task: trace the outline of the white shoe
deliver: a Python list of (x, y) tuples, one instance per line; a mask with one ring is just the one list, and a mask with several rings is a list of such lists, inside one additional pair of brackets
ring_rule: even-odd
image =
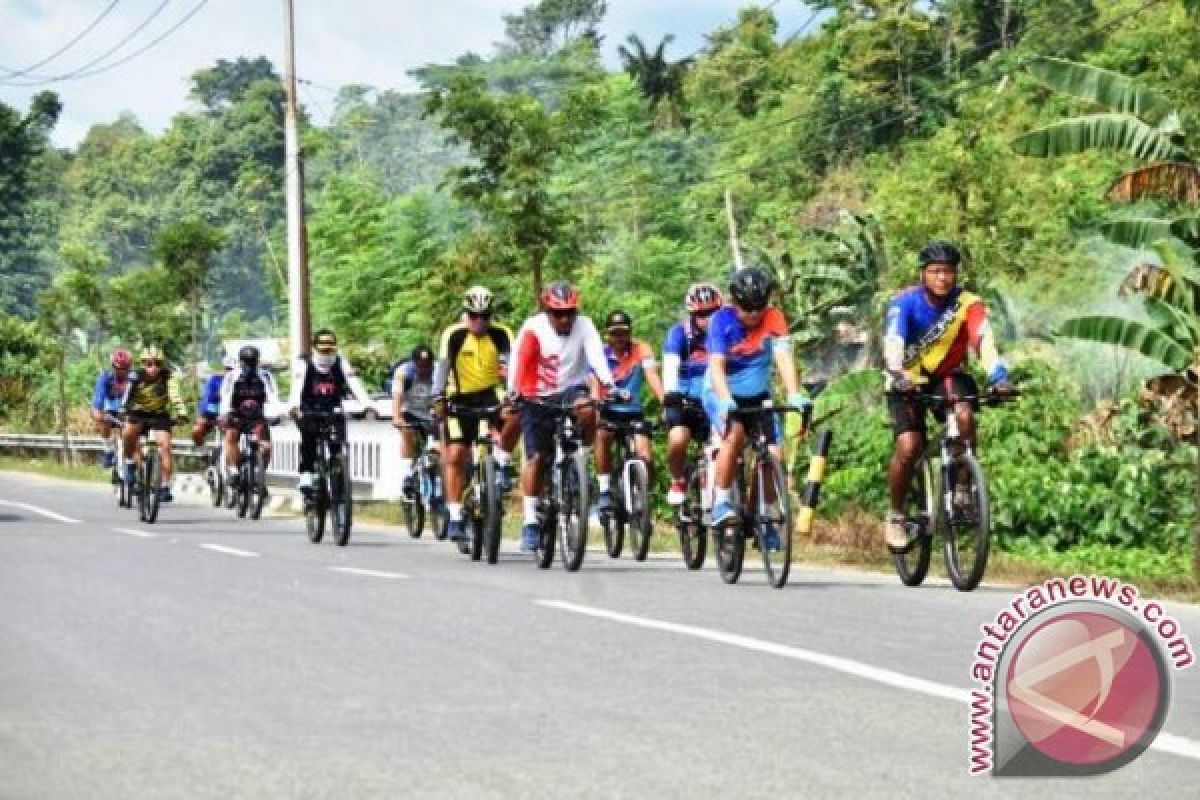
[(313, 473), (309, 472), (304, 472), (299, 474), (299, 479), (297, 485), (297, 489), (304, 491), (313, 489), (315, 477)]
[(666, 501), (669, 506), (676, 507), (682, 505), (686, 498), (684, 482), (680, 481), (673, 481), (666, 496)]
[(885, 529), (885, 539), (887, 546), (891, 549), (898, 551), (904, 551), (909, 545), (906, 527), (906, 519), (904, 514), (890, 513)]

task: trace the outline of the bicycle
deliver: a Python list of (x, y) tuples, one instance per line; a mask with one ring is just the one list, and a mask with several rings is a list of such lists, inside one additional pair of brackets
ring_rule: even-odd
[(119, 508), (132, 508), (132, 488), (126, 481), (124, 475), (124, 448), (122, 432), (124, 423), (122, 419), (113, 412), (109, 412), (104, 416), (107, 424), (116, 431), (116, 446), (113, 465), (110, 471), (110, 480)]
[(314, 485), (310, 493), (306, 495), (304, 505), (307, 535), (312, 543), (319, 543), (324, 535), (327, 512), (333, 525), (333, 537), (336, 545), (344, 546), (348, 543), (352, 524), (352, 481), (346, 458), (347, 443), (343, 435), (345, 420), (343, 412), (339, 410), (332, 412), (304, 412), (298, 422), (314, 427), (318, 436)]
[(554, 419), (556, 452), (554, 462), (542, 464), (543, 479), (538, 508), (540, 536), (534, 559), (539, 568), (547, 568), (553, 563), (556, 536), (561, 546), (560, 560), (567, 571), (578, 571), (582, 565), (586, 549), (588, 531), (589, 485), (587, 462), (583, 449), (583, 435), (574, 418), (575, 403), (548, 403), (533, 399), (525, 399), (521, 402), (547, 410)]
[(493, 456), (494, 444), (490, 423), (502, 411), (503, 405), (484, 407), (460, 406), (448, 401), (447, 415), (472, 418), (480, 421), (472, 455), (471, 478), (461, 498), (470, 536), (459, 541), (460, 552), (470, 555), (473, 561), (478, 561), (486, 554), (487, 564), (497, 564), (502, 532), (503, 505), (497, 486), (498, 466)]
[(226, 484), (225, 486), (223, 448), (220, 439), (217, 444), (210, 448), (206, 459), (205, 480), (210, 490), (211, 505), (216, 508), (223, 507), (225, 500)]
[(412, 498), (403, 498), (401, 502), (402, 521), (411, 538), (419, 538), (423, 533), (426, 517), (430, 518), (432, 532), (436, 540), (443, 541), (447, 537), (449, 520), (444, 493), (444, 484), (437, 438), (430, 422), (406, 411), (405, 418), (407, 423), (401, 429), (414, 430), (423, 440), (420, 446), (421, 454), (414, 465), (412, 478), (415, 484)]
[(613, 443), (611, 484), (615, 503), (610, 511), (602, 511), (599, 515), (608, 554), (612, 558), (619, 558), (622, 552), (626, 527), (629, 531), (630, 545), (636, 561), (644, 561), (647, 557), (652, 531), (652, 518), (650, 506), (650, 480), (648, 464), (637, 454), (636, 435), (650, 435), (654, 428), (653, 422), (641, 419), (620, 418), (600, 420), (601, 427), (615, 434)]
[[(979, 585), (985, 572), (990, 550), (990, 504), (985, 474), (970, 446), (961, 435), (953, 406), (961, 402), (978, 403), (980, 410), (1014, 400), (1021, 394), (1016, 390), (1009, 392), (944, 397), (929, 394), (888, 392), (893, 395), (905, 396), (936, 412), (945, 412), (945, 423), (941, 438), (927, 437), (926, 447), (916, 464), (906, 498), (905, 525), (910, 542), (902, 551), (890, 550), (894, 566), (902, 583), (909, 587), (919, 586), (925, 578), (930, 565), (934, 532), (940, 532), (943, 542), (943, 559), (952, 585), (960, 591), (971, 591)], [(956, 503), (954, 496), (960, 477), (965, 479), (967, 504)], [(936, 452), (940, 464), (936, 473), (932, 462)]]
[[(689, 570), (698, 570), (703, 566), (706, 556), (708, 531), (705, 521), (705, 497), (708, 479), (707, 458), (708, 443), (693, 439), (685, 456), (684, 470), (685, 500), (677, 508), (675, 521), (683, 560)], [(688, 397), (681, 397), (678, 402), (682, 410), (705, 414), (702, 404)], [(700, 448), (701, 455), (698, 462), (692, 452), (696, 447)]]
[[(729, 419), (741, 418), (747, 420), (757, 418), (761, 423), (748, 431), (745, 450), (751, 451), (752, 456), (748, 463), (744, 452), (739, 458), (732, 490), (731, 502), (739, 511), (739, 518), (731, 525), (713, 525), (714, 550), (721, 579), (728, 584), (736, 583), (742, 573), (746, 539), (752, 538), (760, 552), (769, 584), (774, 588), (781, 588), (786, 584), (790, 570), (793, 539), (793, 522), (786, 471), (771, 451), (765, 425), (774, 423), (773, 415), (803, 412), (806, 432), (811, 420), (811, 407), (776, 406), (769, 403), (760, 406), (729, 410)], [(775, 525), (779, 539), (778, 548), (769, 547), (766, 540), (767, 526)], [(776, 510), (772, 511), (767, 502), (768, 494), (775, 497)]]
[[(251, 519), (260, 519), (267, 493), (266, 478), (266, 468), (257, 431), (258, 424), (269, 424), (264, 420), (258, 421), (250, 420), (243, 424), (239, 437), (239, 448), (237, 472), (238, 480), (236, 487), (229, 487), (236, 500), (237, 517), (243, 518), (249, 513)], [(253, 428), (252, 433), (247, 433), (246, 424)]]
[(161, 480), (161, 458), (158, 452), (158, 447), (151, 430), (147, 424), (143, 424), (139, 437), (139, 450), (142, 456), (135, 472), (135, 478), (131, 493), (138, 501), (139, 520), (151, 525), (156, 521), (160, 507), (159, 487)]

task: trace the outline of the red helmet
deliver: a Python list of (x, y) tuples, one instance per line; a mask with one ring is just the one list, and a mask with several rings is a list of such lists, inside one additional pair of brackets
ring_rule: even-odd
[(690, 285), (685, 297), (685, 308), (690, 313), (696, 313), (708, 311), (715, 311), (721, 307), (723, 300), (720, 290), (713, 283), (701, 282)]
[(115, 349), (110, 357), (110, 364), (113, 369), (118, 370), (129, 370), (132, 366), (132, 356), (127, 350), (121, 349)]
[(539, 298), (542, 308), (546, 310), (579, 310), (579, 293), (568, 281), (559, 280), (551, 283), (544, 287)]

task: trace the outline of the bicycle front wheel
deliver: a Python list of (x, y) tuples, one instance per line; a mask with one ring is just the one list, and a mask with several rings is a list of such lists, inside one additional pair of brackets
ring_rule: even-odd
[(628, 524), (631, 550), (636, 561), (644, 561), (647, 557), (652, 531), (652, 522), (649, 491), (649, 472), (645, 462), (639, 459), (632, 462), (629, 472), (630, 483), (628, 488), (629, 494)]
[[(955, 507), (953, 516), (942, 515), (942, 531), (944, 543), (944, 557), (948, 575), (955, 588), (961, 591), (971, 591), (979, 585), (986, 569), (990, 548), (990, 508), (986, 479), (981, 466), (970, 452), (963, 454), (955, 469), (966, 472), (957, 476), (960, 481), (965, 477), (969, 491), (970, 503), (964, 508)], [(945, 491), (953, 492), (953, 487), (946, 487)]]
[(144, 471), (142, 497), (142, 520), (150, 525), (155, 522), (159, 513), (160, 502), (158, 489), (161, 481), (161, 469), (157, 450), (152, 450), (145, 458), (143, 467)]
[(588, 531), (588, 498), (587, 467), (583, 452), (576, 452), (562, 468), (560, 504), (558, 522), (562, 564), (567, 571), (578, 571), (582, 565), (586, 551)]
[(493, 458), (489, 457), (484, 460), (482, 509), (483, 531), (483, 547), (488, 564), (497, 564), (502, 532), (502, 508), (497, 487), (496, 463)]
[(248, 512), (253, 491), (253, 468), (249, 461), (244, 459), (239, 467), (238, 478), (236, 513), (239, 518), (244, 518)]
[(688, 570), (696, 570), (702, 567), (706, 557), (707, 533), (703, 520), (702, 492), (700, 484), (700, 473), (694, 469), (688, 475), (684, 503), (678, 508), (676, 521), (682, 557)]
[(332, 461), (329, 475), (330, 497), (330, 506), (335, 545), (346, 546), (349, 540), (352, 526), (352, 490), (352, 480), (343, 455), (340, 455)]
[(266, 479), (266, 470), (265, 459), (260, 449), (251, 465), (251, 478), (252, 494), (249, 511), (251, 519), (260, 520), (267, 494)]
[[(604, 536), (606, 552), (613, 559), (619, 558), (623, 550), (624, 544), (626, 522), (619, 498), (617, 503), (611, 510), (599, 512), (599, 519)], [(615, 475), (611, 480), (610, 485), (619, 493), (623, 490), (622, 481)]]
[[(745, 547), (745, 538), (744, 517), (740, 517), (732, 523), (724, 526), (712, 525), (714, 545), (719, 575), (724, 583), (733, 584), (739, 580), (743, 566)], [(732, 488), (731, 501), (736, 509), (741, 509), (741, 500), (740, 481), (735, 481)]]
[(318, 468), (315, 482), (310, 497), (306, 499), (305, 510), (306, 532), (311, 542), (315, 544), (320, 543), (324, 535), (326, 522), (326, 513), (328, 501), (326, 475), (323, 468)]
[(917, 466), (909, 490), (905, 513), (910, 545), (904, 552), (891, 552), (893, 564), (900, 579), (904, 585), (912, 587), (919, 586), (926, 576), (930, 565), (932, 537), (939, 515), (938, 493), (936, 474), (928, 460), (923, 458)]
[[(765, 519), (759, 518), (755, 527), (759, 547), (768, 581), (773, 588), (784, 588), (789, 575), (792, 555), (792, 519), (786, 474), (781, 465), (772, 458), (760, 464), (759, 470), (769, 497), (773, 493), (776, 499), (774, 511), (769, 508)], [(773, 526), (778, 542), (770, 541), (769, 531)]]

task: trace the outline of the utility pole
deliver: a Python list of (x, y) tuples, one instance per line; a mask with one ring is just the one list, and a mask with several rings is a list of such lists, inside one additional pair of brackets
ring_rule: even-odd
[(293, 0), (284, 0), (285, 24), (285, 68), (283, 76), (283, 85), (285, 96), (285, 159), (288, 269), (289, 335), (292, 359), (308, 350), (310, 339), (309, 284), (306, 229), (304, 218), (304, 182), (297, 121), (297, 99), (295, 65)]

